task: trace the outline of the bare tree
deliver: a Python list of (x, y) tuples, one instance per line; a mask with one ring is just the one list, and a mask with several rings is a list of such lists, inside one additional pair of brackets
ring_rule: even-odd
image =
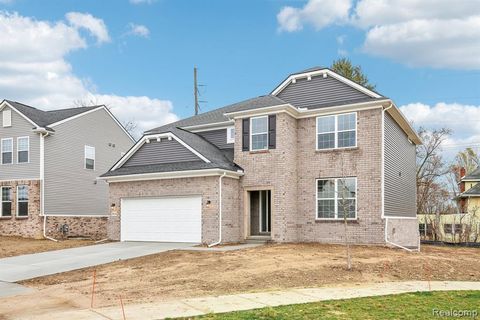
[(424, 214), (428, 217), (435, 214), (435, 221), (431, 221), (435, 234), (435, 238), (440, 238), (440, 214), (448, 209), (449, 197), (448, 189), (442, 179), (450, 170), (444, 161), (441, 152), (441, 144), (452, 134), (450, 129), (444, 128), (437, 130), (428, 130), (424, 128), (419, 128), (419, 134), (423, 142), (422, 145), (417, 146), (416, 153), (417, 170), (416, 174), (417, 194), (417, 214)]
[(345, 172), (344, 156), (346, 155), (342, 151), (341, 156), (342, 179), (340, 179), (335, 192), (337, 192), (337, 197), (340, 197), (341, 205), (341, 209), (343, 214), (344, 230), (344, 235), (346, 251), (347, 265), (347, 270), (351, 270), (352, 266), (352, 262), (351, 253), (350, 243), (348, 233), (348, 218), (350, 211), (350, 202), (347, 196), (348, 193), (352, 191), (348, 189), (348, 187)]

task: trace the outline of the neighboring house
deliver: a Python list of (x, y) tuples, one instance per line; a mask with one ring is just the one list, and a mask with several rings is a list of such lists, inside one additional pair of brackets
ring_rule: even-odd
[(108, 185), (103, 181), (98, 181), (97, 177), (111, 167), (135, 142), (105, 106), (82, 107), (47, 111), (43, 111), (14, 101), (4, 100), (0, 105), (0, 178), (1, 196), (0, 219), (0, 235), (13, 235), (38, 238), (45, 236), (57, 236), (64, 225), (68, 225), (70, 235), (98, 237), (106, 237), (106, 223), (109, 215), (108, 202)]
[(217, 242), (238, 242), (247, 239), (266, 239), (278, 242), (313, 242), (342, 243), (344, 239), (344, 213), (348, 218), (347, 230), (350, 242), (360, 244), (394, 244), (417, 248), (419, 240), (416, 212), (415, 145), (421, 143), (420, 138), (390, 99), (357, 84), (326, 68), (313, 68), (289, 76), (268, 95), (254, 98), (147, 131), (131, 150), (100, 178), (109, 182), (112, 218), (109, 230), (111, 238), (125, 240), (197, 242), (211, 244)]
[(459, 187), (460, 193), (456, 198), (458, 212), (454, 214), (442, 214), (438, 216), (432, 215), (418, 215), (419, 219), (419, 230), (422, 239), (431, 240), (438, 240), (451, 243), (468, 242), (480, 242), (480, 167), (466, 175), (465, 169), (461, 167)]

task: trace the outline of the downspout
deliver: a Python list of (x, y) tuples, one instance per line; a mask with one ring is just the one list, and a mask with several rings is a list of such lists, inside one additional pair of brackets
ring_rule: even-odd
[(218, 208), (219, 223), (219, 227), (218, 225), (219, 231), (219, 240), (209, 245), (208, 246), (208, 247), (212, 247), (217, 245), (221, 243), (222, 241), (222, 179), (225, 177), (226, 173), (225, 171), (219, 178), (219, 198), (218, 202), (219, 210)]
[[(385, 195), (385, 111), (386, 111), (394, 106), (391, 102), (390, 105), (382, 110), (382, 122), (381, 126), (382, 130), (382, 155), (381, 159), (382, 163), (381, 168), (381, 179), (382, 185), (381, 183), (382, 203), (382, 216), (385, 220), (384, 234), (386, 243), (394, 246), (411, 252), (415, 251), (411, 249), (392, 242), (388, 240), (388, 217), (386, 217), (384, 213), (385, 205), (384, 197)], [(420, 249), (420, 241), (418, 247), (418, 252)]]
[(44, 193), (45, 189), (44, 186), (45, 182), (44, 175), (44, 141), (45, 137), (49, 135), (48, 131), (44, 133), (40, 132), (40, 170), (41, 192), (41, 197), (40, 216), (43, 216), (43, 237), (46, 239), (53, 241), (58, 242), (58, 240), (51, 237), (47, 236), (46, 231), (46, 227), (47, 217), (44, 212), (44, 200), (45, 198)]

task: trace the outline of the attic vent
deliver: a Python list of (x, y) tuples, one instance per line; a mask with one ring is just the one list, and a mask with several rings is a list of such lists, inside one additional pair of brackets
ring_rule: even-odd
[(323, 73), (323, 78), (327, 78), (327, 73)]
[(310, 74), (307, 78), (307, 81), (310, 81), (311, 80), (311, 76)]
[(294, 77), (292, 80), (293, 85), (294, 84), (296, 83), (296, 79)]
[(2, 111), (3, 123), (3, 127), (10, 127), (12, 125), (11, 118), (11, 111), (10, 109), (6, 109)]

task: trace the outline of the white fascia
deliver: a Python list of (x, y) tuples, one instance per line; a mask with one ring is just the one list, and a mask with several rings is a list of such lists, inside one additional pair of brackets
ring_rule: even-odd
[(194, 177), (217, 176), (224, 176), (229, 178), (238, 179), (245, 173), (239, 172), (215, 168), (213, 169), (193, 170), (179, 171), (138, 174), (127, 175), (106, 177), (102, 177), (96, 178), (100, 180), (104, 180), (108, 183), (123, 182), (135, 181), (156, 180), (167, 179), (190, 178)]
[(291, 75), (272, 91), (271, 94), (276, 96), (278, 94), (292, 82), (302, 78), (308, 78), (314, 76), (321, 75), (325, 75), (330, 76), (366, 94), (371, 97), (376, 98), (382, 97), (377, 93), (362, 86), (328, 69), (321, 69), (317, 70), (298, 74)]
[(174, 139), (197, 156), (206, 163), (210, 163), (211, 161), (205, 157), (200, 153), (196, 150), (190, 146), (171, 132), (165, 132), (167, 133), (145, 135), (121, 158), (109, 171), (113, 171), (117, 169), (123, 165), (135, 152), (149, 140), (159, 139), (163, 138), (167, 138)]
[(5, 107), (7, 106), (13, 110), (26, 120), (33, 125), (38, 128), (39, 126), (29, 118), (22, 113), (5, 100), (1, 103), (0, 107), (0, 111)]

